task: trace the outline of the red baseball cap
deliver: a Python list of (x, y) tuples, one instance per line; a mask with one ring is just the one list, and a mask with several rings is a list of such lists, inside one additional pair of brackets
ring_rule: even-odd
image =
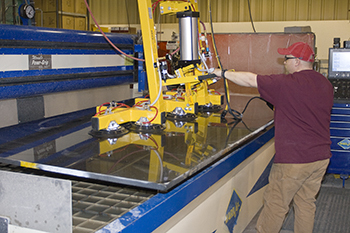
[(303, 42), (297, 42), (286, 48), (278, 48), (278, 53), (282, 55), (288, 55), (290, 54), (302, 60), (310, 62), (314, 62), (314, 53), (312, 48), (307, 44)]

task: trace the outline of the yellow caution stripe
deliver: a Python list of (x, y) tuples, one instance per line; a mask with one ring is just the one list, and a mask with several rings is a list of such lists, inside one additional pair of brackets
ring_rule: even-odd
[(28, 168), (37, 169), (38, 169), (37, 165), (38, 164), (29, 162), (21, 161), (20, 164), (20, 166)]

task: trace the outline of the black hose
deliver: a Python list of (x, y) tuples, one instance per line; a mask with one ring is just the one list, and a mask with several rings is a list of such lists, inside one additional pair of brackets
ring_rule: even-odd
[[(226, 101), (228, 110), (224, 110), (221, 115), (221, 118), (224, 118), (228, 112), (232, 115), (234, 119), (239, 120), (237, 119), (241, 119), (242, 114), (235, 110), (232, 110), (230, 106), (230, 103), (228, 97), (228, 89), (226, 80), (224, 80), (225, 96)], [(215, 50), (218, 63), (221, 70), (223, 71), (223, 67), (219, 56), (216, 44), (214, 35), (212, 18), (211, 7), (211, 0), (209, 2), (209, 11), (211, 30), (212, 38), (214, 49)]]

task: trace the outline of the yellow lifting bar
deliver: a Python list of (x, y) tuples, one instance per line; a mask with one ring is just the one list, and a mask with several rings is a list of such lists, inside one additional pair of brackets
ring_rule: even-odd
[[(138, 0), (138, 4), (142, 35), (145, 61), (149, 91), (149, 98), (141, 98), (135, 99), (135, 103), (140, 103), (131, 107), (121, 106), (114, 106), (112, 104), (96, 107), (96, 115), (92, 117), (92, 132), (115, 132), (125, 134), (128, 130), (124, 130), (122, 125), (128, 123), (135, 123), (139, 124), (140, 128), (152, 129), (152, 125), (155, 125), (157, 130), (164, 128), (166, 114), (170, 115), (177, 114), (179, 109), (190, 116), (196, 116), (198, 112), (198, 106), (212, 104), (219, 106), (223, 104), (222, 95), (217, 93), (208, 91), (208, 83), (207, 78), (213, 78), (204, 71), (200, 71), (192, 64), (182, 67), (175, 71), (176, 78), (164, 78), (161, 72), (163, 72), (158, 54), (156, 34), (153, 16), (153, 8), (151, 0)], [(198, 9), (198, 5), (197, 0), (191, 0), (187, 2), (181, 1), (164, 1), (160, 2), (160, 8), (163, 14), (173, 14), (184, 11), (194, 11)], [(180, 98), (174, 98), (164, 99), (162, 87), (170, 85), (185, 85), (185, 90)], [(200, 61), (199, 55), (195, 54), (195, 60)], [(178, 93), (170, 92), (170, 96), (174, 96)], [(117, 135), (109, 134), (112, 137)]]

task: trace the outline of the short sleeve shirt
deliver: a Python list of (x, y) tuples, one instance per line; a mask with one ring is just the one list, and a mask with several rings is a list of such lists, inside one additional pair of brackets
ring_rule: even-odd
[(261, 97), (275, 106), (274, 121), (275, 119), (275, 143), (276, 153), (274, 163), (308, 163), (326, 159), (331, 157), (330, 146), (330, 115), (333, 104), (333, 88), (330, 82), (321, 74), (313, 70), (305, 70), (291, 74), (269, 75), (257, 75), (258, 89)]

